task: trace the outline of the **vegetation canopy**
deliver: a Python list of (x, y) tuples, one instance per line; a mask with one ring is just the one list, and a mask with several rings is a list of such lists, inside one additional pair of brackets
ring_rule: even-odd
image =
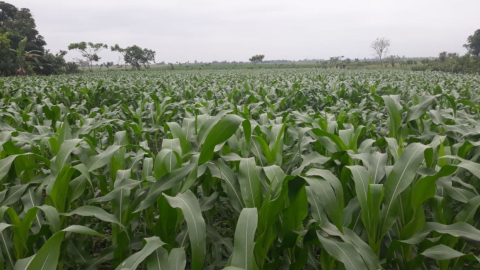
[(80, 42), (78, 43), (72, 43), (68, 46), (68, 50), (76, 50), (80, 52), (82, 56), (87, 62), (89, 66), (90, 71), (93, 71), (93, 62), (97, 62), (101, 59), (98, 54), (101, 51), (106, 48), (108, 48), (107, 44), (100, 43), (84, 42)]
[(260, 63), (262, 62), (265, 56), (263, 55), (256, 55), (252, 56), (249, 60), (251, 62), (255, 64)]
[(140, 71), (142, 64), (146, 68), (148, 68), (149, 63), (155, 61), (155, 51), (147, 49), (143, 49), (136, 45), (130, 46), (123, 49), (117, 43), (115, 46), (111, 46), (111, 51), (116, 51), (122, 54), (124, 58), (125, 63), (130, 64), (134, 68)]

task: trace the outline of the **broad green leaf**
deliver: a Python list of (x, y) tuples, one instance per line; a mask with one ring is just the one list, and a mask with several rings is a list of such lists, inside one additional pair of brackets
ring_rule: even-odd
[(176, 248), (172, 249), (168, 257), (168, 268), (165, 269), (180, 270), (184, 270), (186, 265), (186, 257), (185, 250), (182, 248)]
[(257, 208), (244, 208), (240, 214), (235, 232), (234, 243), (234, 250), (232, 256), (231, 262), (231, 266), (232, 266), (247, 270), (253, 270), (257, 269), (254, 256), (254, 238), (258, 220)]
[(147, 269), (150, 270), (157, 270), (168, 269), (168, 252), (165, 248), (161, 247), (159, 247), (150, 255), (147, 257), (146, 261)]
[(307, 176), (302, 178), (308, 183), (312, 190), (318, 197), (323, 209), (324, 209), (328, 216), (333, 222), (340, 231), (343, 227), (342, 221), (343, 211), (338, 204), (338, 202), (335, 196), (335, 193), (332, 187), (327, 181), (322, 179), (318, 177), (311, 176)]
[(421, 117), (427, 110), (436, 98), (434, 96), (424, 95), (426, 96), (422, 96), (420, 103), (417, 105), (413, 106), (408, 109), (406, 121), (408, 122), (416, 119)]
[(368, 269), (365, 263), (362, 259), (358, 252), (352, 244), (328, 239), (322, 236), (317, 232), (317, 235), (323, 248), (333, 257), (344, 264), (346, 270), (353, 270)]
[(61, 215), (66, 216), (71, 216), (75, 215), (84, 216), (92, 216), (100, 220), (118, 225), (123, 228), (123, 225), (119, 222), (115, 216), (107, 212), (101, 208), (93, 206), (81, 206), (68, 213), (61, 213)]
[(399, 159), (395, 164), (392, 170), (388, 176), (384, 186), (384, 195), (386, 207), (382, 211), (382, 218), (381, 235), (385, 235), (395, 222), (397, 218), (396, 208), (398, 207), (398, 202), (397, 198), (401, 192), (405, 190), (413, 181), (417, 170), (424, 159), (424, 152), (428, 147), (419, 143), (412, 143), (403, 152)]
[(436, 245), (423, 251), (421, 254), (429, 258), (436, 260), (448, 260), (460, 257), (466, 255), (462, 253), (442, 244), (438, 245)]
[(401, 113), (401, 108), (399, 105), (397, 101), (399, 96), (382, 96), (383, 99), (387, 108), (389, 115), (389, 137), (396, 138), (397, 138), (397, 134), (399, 129), (402, 122)]
[(103, 152), (97, 155), (91, 157), (87, 160), (85, 165), (88, 169), (88, 172), (91, 172), (106, 165), (110, 162), (111, 158), (117, 151), (123, 147), (122, 145), (111, 145)]
[(27, 270), (48, 270), (57, 268), (58, 261), (61, 249), (61, 244), (64, 238), (65, 232), (61, 231), (55, 234), (51, 237), (48, 240), (40, 249), (35, 255), (35, 257), (31, 260), (26, 269)]
[(60, 219), (59, 214), (56, 208), (53, 207), (48, 205), (42, 205), (37, 207), (42, 210), (50, 226), (52, 232), (55, 233), (59, 231), (60, 231), (61, 227), (60, 226)]
[(182, 150), (182, 152), (184, 155), (190, 152), (191, 150), (191, 146), (184, 132), (178, 123), (172, 122), (168, 122), (167, 124), (173, 137), (179, 139)]
[(401, 241), (408, 244), (415, 244), (419, 243), (423, 240), (433, 231), (435, 231), (441, 234), (447, 234), (451, 235), (455, 237), (459, 237), (478, 242), (480, 242), (480, 231), (471, 225), (463, 222), (458, 222), (450, 225), (446, 225), (438, 223), (432, 222), (427, 222), (423, 228), (412, 237), (406, 240)]
[(4, 178), (7, 174), (9, 171), (12, 164), (16, 158), (20, 156), (29, 155), (29, 153), (25, 153), (27, 154), (22, 154), (12, 155), (7, 157), (0, 160), (0, 180)]
[(205, 221), (202, 215), (201, 209), (197, 199), (193, 193), (189, 190), (182, 194), (178, 194), (176, 197), (164, 196), (173, 208), (181, 208), (187, 223), (188, 231), (192, 252), (192, 269), (197, 270), (202, 269), (204, 263), (206, 251), (206, 230)]
[(246, 207), (250, 208), (255, 207), (260, 207), (262, 202), (262, 196), (260, 179), (257, 170), (254, 158), (242, 158), (240, 162), (239, 169), (238, 178), (240, 186), (240, 190), (243, 198), (245, 202)]
[(333, 141), (340, 150), (347, 150), (348, 148), (344, 143), (337, 135), (330, 133), (327, 132), (317, 128), (315, 128), (311, 130), (315, 135), (322, 137), (326, 137)]
[(145, 238), (146, 243), (144, 247), (139, 251), (129, 257), (116, 268), (117, 270), (126, 269), (132, 270), (136, 270), (139, 265), (151, 254), (156, 250), (165, 244), (158, 237), (154, 236), (155, 237)]
[(179, 183), (196, 167), (196, 163), (192, 163), (188, 165), (175, 170), (159, 179), (151, 186), (147, 196), (140, 204), (136, 209), (135, 212), (138, 212), (147, 208), (156, 202), (158, 198), (162, 193), (162, 192), (171, 188), (175, 185)]
[(56, 178), (55, 183), (54, 181), (53, 186), (51, 189), (50, 196), (56, 208), (59, 212), (64, 212), (69, 210), (69, 203), (68, 199), (67, 201), (69, 184), (72, 176), (75, 170), (71, 168), (69, 164), (66, 164), (61, 170)]
[(84, 226), (78, 225), (72, 225), (68, 227), (62, 230), (62, 231), (66, 232), (70, 232), (88, 235), (103, 237), (106, 237), (94, 230)]
[(455, 219), (456, 222), (465, 222), (471, 224), (473, 224), (475, 214), (480, 206), (480, 196), (476, 196), (472, 198), (468, 201), (468, 202), (463, 208), (456, 216)]
[(223, 180), (224, 186), (228, 195), (231, 204), (233, 208), (239, 212), (245, 207), (245, 202), (244, 202), (237, 177), (233, 170), (220, 160), (218, 160), (212, 163), (207, 163), (208, 168), (213, 176)]
[(19, 185), (11, 186), (8, 190), (6, 196), (5, 194), (5, 198), (2, 203), (3, 206), (7, 206), (12, 204), (18, 201), (23, 195), (28, 188), (29, 185), (27, 184), (23, 185)]
[(222, 118), (209, 132), (202, 147), (199, 159), (199, 164), (203, 164), (212, 159), (215, 146), (225, 141), (232, 136), (243, 121), (245, 120), (238, 116), (229, 114)]
[(55, 159), (55, 164), (57, 172), (60, 172), (66, 163), (68, 158), (72, 152), (82, 140), (80, 139), (70, 139), (72, 140), (67, 140), (63, 142), (57, 155)]
[(441, 167), (440, 171), (434, 175), (430, 175), (425, 177), (418, 180), (413, 187), (412, 194), (412, 205), (415, 207), (421, 204), (430, 198), (434, 196), (437, 189), (436, 181), (442, 177), (448, 176), (454, 173), (458, 169), (454, 166), (446, 165)]

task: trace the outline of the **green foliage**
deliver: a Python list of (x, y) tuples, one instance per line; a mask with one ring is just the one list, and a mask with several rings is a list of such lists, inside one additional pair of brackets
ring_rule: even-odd
[(66, 65), (67, 65), (66, 61), (63, 57), (68, 53), (65, 51), (61, 51), (55, 54), (51, 53), (47, 50), (45, 54), (39, 59), (39, 63), (41, 67), (41, 69), (39, 69), (35, 70), (37, 74), (51, 75), (55, 74), (56, 75), (66, 73)]
[[(296, 269), (477, 269), (479, 259), (480, 225), (480, 80), (478, 76), (446, 73), (393, 70), (304, 69), (224, 71), (152, 71), (137, 73), (123, 71), (42, 77), (10, 77), (0, 79), (0, 267), (10, 269)], [(446, 53), (446, 62), (435, 60), (428, 63), (445, 64), (460, 56)]]
[(249, 60), (251, 62), (255, 64), (260, 63), (262, 62), (265, 56), (263, 55), (256, 55), (252, 56)]
[(0, 1), (0, 33), (3, 34), (7, 33), (10, 40), (10, 48), (16, 50), (19, 44), (26, 36), (27, 40), (25, 47), (25, 51), (38, 51), (43, 52), (46, 44), (43, 38), (36, 29), (35, 21), (29, 9), (25, 8), (18, 9), (17, 7), (3, 1)]
[(8, 37), (8, 33), (0, 33), (0, 75), (7, 75), (5, 76), (13, 75), (15, 71), (15, 65), (14, 61), (15, 59), (10, 49), (10, 40)]
[(479, 57), (480, 55), (480, 29), (478, 29), (473, 33), (475, 34), (471, 35), (467, 38), (467, 43), (463, 46), (469, 51), (467, 52), (473, 56)]
[(142, 48), (136, 45), (130, 46), (125, 48), (121, 48), (117, 43), (115, 46), (111, 46), (111, 51), (116, 51), (122, 54), (124, 58), (125, 63), (130, 64), (135, 69), (140, 70), (142, 64), (145, 68), (149, 68), (148, 67), (149, 62), (155, 61), (155, 51), (146, 48), (142, 49)]
[(480, 72), (480, 58), (468, 54), (461, 56), (456, 53), (441, 52), (438, 58), (432, 61), (422, 61), (423, 66), (413, 67), (412, 70), (419, 71), (431, 70), (432, 71), (440, 71), (456, 73), (476, 73)]
[(107, 44), (100, 43), (84, 42), (85, 41), (77, 43), (72, 43), (68, 46), (68, 50), (76, 50), (80, 52), (85, 61), (89, 63), (89, 67), (90, 71), (93, 71), (93, 62), (97, 62), (102, 58), (98, 56), (98, 53), (102, 51), (103, 49), (108, 48)]

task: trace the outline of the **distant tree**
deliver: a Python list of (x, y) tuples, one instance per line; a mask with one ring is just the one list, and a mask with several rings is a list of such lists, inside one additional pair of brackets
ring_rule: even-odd
[(252, 56), (249, 60), (251, 62), (255, 64), (260, 63), (262, 62), (265, 56), (263, 55), (256, 55)]
[(452, 59), (460, 57), (459, 56), (459, 54), (457, 53), (449, 53), (448, 52), (447, 57)]
[(377, 38), (376, 40), (372, 42), (371, 47), (374, 51), (374, 55), (380, 60), (382, 60), (382, 58), (386, 56), (389, 50), (390, 45), (390, 41), (388, 39), (384, 38)]
[(90, 71), (93, 71), (93, 62), (97, 62), (101, 59), (98, 55), (99, 52), (106, 48), (108, 48), (107, 44), (100, 43), (84, 42), (80, 42), (78, 43), (71, 43), (68, 47), (69, 50), (76, 50), (80, 52), (81, 54), (89, 64), (89, 67)]
[(441, 62), (445, 62), (447, 58), (447, 52), (445, 51), (440, 53), (439, 54), (439, 59)]
[(342, 60), (343, 57), (344, 59), (344, 56), (338, 56), (334, 57), (330, 57), (329, 61), (330, 65), (336, 67), (334, 68), (338, 68), (339, 67)]
[(400, 59), (400, 56), (396, 56), (393, 55), (389, 56), (389, 61), (392, 67), (395, 67), (395, 62), (396, 64), (395, 60), (397, 59)]
[(73, 62), (70, 62), (66, 63), (66, 73), (69, 74), (78, 73), (79, 71), (77, 63)]
[(108, 71), (110, 69), (108, 68), (114, 65), (114, 63), (112, 62), (105, 62), (101, 64), (100, 67), (104, 67), (103, 66), (107, 68)]
[(125, 63), (127, 63), (138, 70), (140, 70), (142, 64), (146, 68), (148, 68), (148, 64), (155, 61), (155, 56), (156, 52), (145, 48), (143, 49), (136, 45), (130, 46), (125, 48), (121, 48), (117, 43), (115, 46), (111, 46), (111, 51), (116, 51), (122, 54), (124, 58)]
[(477, 29), (474, 33), (473, 35), (472, 35), (467, 38), (467, 43), (463, 46), (469, 51), (467, 52), (473, 56), (479, 57), (480, 55), (480, 29)]
[(8, 33), (8, 38), (10, 41), (10, 48), (16, 50), (19, 44), (26, 36), (27, 42), (24, 49), (26, 51), (41, 51), (42, 53), (45, 51), (44, 47), (46, 43), (44, 39), (36, 29), (35, 21), (29, 9), (23, 8), (19, 9), (12, 5), (3, 1), (0, 1), (0, 34)]

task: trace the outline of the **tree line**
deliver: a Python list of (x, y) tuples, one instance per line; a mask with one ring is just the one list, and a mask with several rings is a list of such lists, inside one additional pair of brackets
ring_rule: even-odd
[[(79, 65), (86, 67), (91, 71), (93, 70), (93, 65), (101, 59), (99, 53), (104, 49), (108, 48), (107, 44), (102, 43), (84, 42), (72, 43), (68, 46), (68, 50), (75, 50), (81, 53), (82, 58), (74, 60), (77, 61), (67, 62), (64, 57), (69, 51), (60, 50), (58, 53), (53, 53), (44, 48), (47, 44), (43, 36), (41, 36), (36, 28), (35, 20), (29, 9), (25, 8), (18, 8), (10, 4), (0, 0), (0, 75), (6, 76), (19, 75), (29, 75), (34, 74), (47, 75), (67, 73), (74, 73), (79, 71)], [(129, 65), (134, 69), (140, 70), (142, 66), (148, 68), (149, 63), (155, 61), (155, 51), (134, 45), (123, 48), (116, 44), (109, 49), (120, 53), (125, 63)], [(108, 68), (113, 65), (113, 61), (100, 64)]]

